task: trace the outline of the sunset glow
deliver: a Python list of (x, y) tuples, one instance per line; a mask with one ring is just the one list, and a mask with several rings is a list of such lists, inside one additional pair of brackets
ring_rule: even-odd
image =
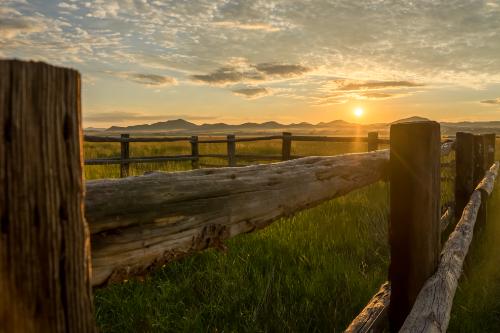
[(358, 107), (354, 109), (354, 115), (358, 118), (362, 117), (364, 114), (364, 109), (360, 107)]
[[(230, 123), (276, 121), (287, 123), (307, 121), (314, 123), (343, 119), (362, 118), (364, 122), (388, 122), (415, 115), (443, 121), (484, 120), (500, 120), (500, 19), (500, 5), (494, 2), (457, 0), (451, 13), (449, 2), (403, 1), (399, 2), (326, 0), (308, 1), (239, 1), (235, 0), (149, 1), (114, 0), (110, 1), (2, 0), (0, 4), (0, 57), (39, 60), (77, 69), (82, 73), (84, 126), (100, 127), (149, 123), (181, 118), (200, 124), (223, 122)], [(359, 100), (369, 113), (352, 116)]]

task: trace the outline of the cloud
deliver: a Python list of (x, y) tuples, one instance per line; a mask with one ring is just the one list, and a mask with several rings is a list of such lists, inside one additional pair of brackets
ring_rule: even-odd
[(44, 30), (46, 26), (45, 25), (40, 18), (25, 17), (15, 10), (7, 8), (0, 8), (0, 38), (11, 39), (15, 37), (20, 34), (26, 34), (40, 32)]
[(117, 111), (112, 111), (110, 112), (99, 112), (83, 113), (83, 120), (87, 122), (100, 123), (114, 123), (133, 122), (141, 121), (145, 122), (150, 121), (165, 121), (169, 119), (186, 119), (195, 121), (211, 120), (218, 117), (205, 116), (194, 116), (183, 114), (148, 114), (139, 112)]
[(192, 75), (191, 78), (196, 81), (205, 83), (210, 84), (216, 84), (223, 85), (229, 83), (235, 83), (240, 82), (246, 80), (253, 81), (257, 81), (264, 80), (264, 76), (258, 72), (239, 69), (235, 67), (222, 67), (208, 74), (196, 75)]
[(484, 100), (479, 103), (481, 103), (491, 105), (500, 105), (500, 98), (497, 98), (495, 99)]
[(288, 64), (266, 63), (260, 63), (255, 66), (256, 69), (261, 72), (271, 76), (288, 77), (299, 76), (304, 74), (310, 71), (311, 69), (307, 67), (301, 65), (293, 64)]
[(169, 86), (177, 84), (177, 80), (172, 77), (153, 74), (149, 74), (128, 72), (112, 72), (108, 71), (107, 73), (116, 77), (125, 79), (133, 82), (151, 87), (162, 87)]
[(346, 103), (351, 100), (378, 100), (398, 98), (410, 95), (419, 91), (415, 88), (423, 87), (424, 84), (414, 82), (405, 80), (393, 81), (377, 81), (357, 80), (342, 78), (332, 80), (328, 80), (320, 89), (324, 94), (312, 98), (312, 105), (321, 106)]
[(370, 99), (383, 99), (390, 98), (396, 96), (393, 94), (386, 93), (380, 92), (365, 92), (359, 95)]
[(79, 8), (75, 3), (71, 4), (64, 2), (60, 2), (58, 5), (58, 7), (62, 9), (74, 11), (74, 10), (78, 10)]
[(134, 82), (150, 86), (164, 86), (175, 85), (177, 82), (174, 78), (165, 76), (163, 76), (152, 74), (131, 73), (127, 75), (128, 79)]
[(118, 14), (120, 10), (120, 5), (117, 1), (113, 0), (97, 0), (92, 3), (86, 3), (86, 6), (91, 8), (91, 12), (87, 14), (88, 17), (92, 17), (101, 19), (108, 18), (114, 18), (118, 17)]
[(271, 32), (280, 31), (280, 28), (274, 26), (267, 23), (255, 22), (246, 23), (235, 21), (220, 21), (212, 23), (217, 27), (220, 27), (230, 29), (236, 29), (252, 31), (253, 30), (263, 32)]
[(231, 91), (236, 95), (241, 96), (248, 99), (254, 99), (270, 95), (271, 94), (270, 90), (263, 87), (244, 87), (246, 88), (235, 89)]
[(310, 71), (310, 68), (301, 65), (293, 64), (261, 63), (254, 65), (249, 64), (240, 58), (234, 58), (235, 62), (235, 66), (228, 66), (222, 67), (208, 74), (192, 75), (191, 78), (196, 81), (209, 84), (222, 85), (243, 82), (248, 82), (290, 78), (300, 76)]
[(339, 79), (332, 81), (337, 87), (338, 90), (348, 91), (367, 90), (375, 90), (393, 88), (397, 89), (406, 88), (411, 88), (424, 86), (423, 84), (407, 81), (360, 81), (344, 79)]

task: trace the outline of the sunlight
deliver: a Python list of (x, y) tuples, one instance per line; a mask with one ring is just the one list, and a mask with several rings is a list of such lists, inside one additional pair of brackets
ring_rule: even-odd
[(358, 107), (354, 109), (354, 115), (359, 118), (363, 116), (364, 112), (364, 109), (360, 107)]

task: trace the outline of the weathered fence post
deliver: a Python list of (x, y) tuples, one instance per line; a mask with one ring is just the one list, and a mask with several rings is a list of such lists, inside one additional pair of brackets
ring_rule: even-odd
[(485, 152), (485, 163), (486, 161), (485, 169), (487, 170), (492, 166), (495, 161), (495, 152), (496, 140), (496, 136), (493, 132), (493, 134), (484, 134)]
[[(130, 176), (129, 175), (130, 165), (128, 162), (124, 162), (124, 160), (128, 160), (130, 156), (129, 143), (130, 142), (122, 142), (120, 143), (121, 149), (121, 153), (120, 172), (120, 176), (121, 178)], [(121, 138), (123, 139), (127, 139), (129, 138), (129, 134), (121, 134)]]
[(367, 148), (368, 152), (378, 150), (378, 132), (369, 132), (367, 138)]
[(485, 137), (482, 135), (474, 135), (474, 176), (473, 183), (475, 188), (484, 176), (486, 170), (485, 165)]
[(389, 272), (389, 278), (391, 285), (391, 296), (389, 312), (389, 319), (391, 332), (397, 332), (408, 315), (419, 292), (424, 283), (435, 271), (439, 260), (440, 246), (440, 126), (435, 121), (396, 124), (391, 126), (390, 141), (390, 220), (389, 239), (391, 251), (391, 260)]
[(192, 157), (195, 157), (196, 159), (191, 160), (192, 169), (198, 169), (199, 167), (199, 149), (198, 136), (192, 136), (190, 141), (191, 147), (191, 153)]
[(228, 162), (228, 166), (232, 167), (236, 166), (236, 148), (235, 135), (227, 135), (227, 146)]
[[(491, 167), (494, 162), (496, 134), (483, 134), (481, 135), (476, 135), (475, 138), (476, 139), (474, 148), (475, 158), (474, 166), (475, 164), (474, 188), (483, 178), (487, 170)], [(481, 190), (481, 198), (482, 196), (481, 205), (476, 220), (476, 224), (479, 229), (486, 225), (487, 217), (487, 208), (488, 194)]]
[(90, 249), (89, 232), (84, 216), (83, 195), (81, 124), (81, 83), (79, 73), (74, 70), (51, 66), (45, 63), (10, 60), (0, 60), (0, 270), (0, 332), (95, 332), (90, 275)]
[(283, 132), (282, 135), (282, 161), (290, 160), (291, 158), (291, 150), (292, 134), (289, 132)]
[(455, 192), (455, 216), (457, 220), (461, 217), (463, 211), (470, 198), (475, 186), (474, 183), (474, 134), (462, 132), (456, 132), (456, 139), (455, 147), (456, 161)]

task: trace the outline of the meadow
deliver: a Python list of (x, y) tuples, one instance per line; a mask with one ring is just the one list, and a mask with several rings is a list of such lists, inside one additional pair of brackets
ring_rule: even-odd
[[(226, 253), (212, 249), (160, 268), (144, 279), (132, 279), (126, 282), (95, 290), (96, 322), (102, 332), (262, 332), (283, 331), (306, 332), (343, 331), (387, 278), (389, 255), (387, 240), (388, 203), (388, 184), (381, 182), (276, 222), (267, 228), (252, 234), (238, 236), (228, 241)], [(500, 268), (496, 263), (500, 260), (500, 224), (494, 222), (500, 220), (500, 191), (497, 187), (489, 208), (489, 222), (484, 230), (477, 233), (454, 304), (449, 332), (485, 332), (500, 331)], [(366, 151), (366, 143), (292, 142), (292, 155), (332, 155)], [(131, 143), (131, 157), (190, 153), (189, 143)], [(281, 140), (237, 143), (237, 153), (280, 154)], [(131, 175), (139, 175), (152, 170), (177, 171), (190, 170), (190, 161), (130, 165)], [(119, 143), (86, 143), (84, 149), (85, 158), (119, 157)], [(110, 178), (119, 177), (119, 166), (85, 166), (85, 179)], [(226, 144), (201, 144), (200, 153), (226, 153)], [(442, 202), (452, 201), (453, 182), (443, 181)], [(202, 159), (201, 164), (227, 165), (225, 159)], [(452, 176), (452, 172), (443, 170), (443, 176)]]

